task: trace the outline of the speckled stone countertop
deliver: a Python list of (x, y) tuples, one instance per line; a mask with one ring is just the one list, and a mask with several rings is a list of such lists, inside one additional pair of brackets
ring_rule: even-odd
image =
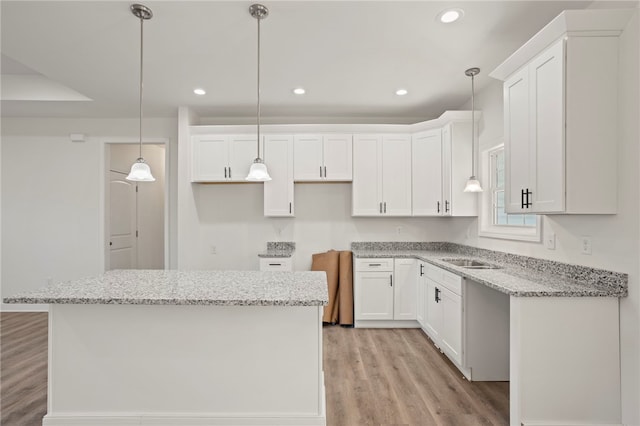
[(325, 272), (272, 272), (250, 271), (187, 271), (165, 270), (114, 270), (97, 277), (91, 277), (52, 285), (37, 291), (4, 298), (4, 303), (98, 304), (187, 305), (209, 305), (276, 306), (323, 306), (328, 304), (327, 280)]
[[(383, 258), (394, 257), (419, 259), (507, 294), (522, 297), (582, 297), (587, 296), (610, 297), (624, 297), (628, 295), (627, 274), (608, 271), (540, 259), (481, 249), (450, 243), (352, 243), (352, 250), (355, 258)], [(501, 269), (470, 269), (449, 264), (443, 259), (473, 259), (482, 261), (499, 267)]]
[(265, 258), (287, 258), (292, 257), (293, 253), (295, 250), (295, 242), (267, 242), (267, 251), (262, 253), (258, 253), (258, 257)]

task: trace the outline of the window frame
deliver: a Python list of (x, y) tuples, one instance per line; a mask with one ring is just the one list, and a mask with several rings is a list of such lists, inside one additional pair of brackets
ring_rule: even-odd
[(504, 144), (501, 138), (493, 143), (491, 148), (483, 150), (480, 157), (481, 162), (482, 180), (485, 184), (485, 191), (482, 192), (480, 198), (479, 225), (478, 236), (483, 237), (521, 241), (536, 242), (540, 243), (542, 239), (542, 222), (541, 215), (536, 215), (536, 226), (494, 225), (493, 220), (494, 210), (492, 184), (493, 173), (491, 169), (491, 155), (499, 150), (504, 149)]

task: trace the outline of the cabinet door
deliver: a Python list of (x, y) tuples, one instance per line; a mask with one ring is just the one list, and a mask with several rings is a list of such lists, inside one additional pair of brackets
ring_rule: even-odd
[(294, 138), (294, 181), (320, 181), (323, 177), (323, 164), (322, 160), (323, 150), (323, 143), (321, 135), (296, 135)]
[(529, 182), (529, 159), (530, 155), (529, 124), (529, 79), (528, 68), (526, 67), (516, 73), (504, 83), (503, 90), (504, 111), (505, 179), (505, 210), (510, 213), (518, 213), (528, 210), (523, 205), (522, 191), (531, 190)]
[(420, 262), (418, 263), (417, 280), (417, 297), (416, 295), (417, 305), (416, 318), (418, 322), (423, 329), (426, 327), (426, 284), (426, 279), (424, 267), (424, 263)]
[(392, 287), (393, 272), (357, 272), (355, 300), (355, 320), (393, 320), (393, 285)]
[(436, 345), (441, 345), (440, 340), (440, 335), (442, 328), (442, 323), (443, 319), (442, 314), (442, 302), (441, 304), (442, 295), (437, 283), (429, 278), (425, 276), (426, 288), (426, 318), (425, 329), (428, 335), (429, 335)]
[(323, 138), (323, 175), (326, 181), (352, 181), (352, 140), (353, 138), (351, 134), (336, 134), (334, 135), (325, 135)]
[(441, 348), (455, 361), (461, 365), (462, 357), (462, 300), (461, 296), (454, 293), (445, 288), (439, 286), (441, 300), (439, 304), (442, 311), (442, 326), (440, 334), (441, 344)]
[(393, 285), (394, 289), (394, 313), (393, 318), (396, 320), (416, 320), (417, 310), (417, 260), (413, 259), (394, 259), (394, 281)]
[(192, 137), (192, 181), (199, 182), (226, 181), (228, 170), (228, 137), (224, 135), (199, 135)]
[(443, 211), (442, 198), (442, 133), (441, 129), (437, 129), (413, 135), (412, 142), (412, 216), (441, 216)]
[(445, 216), (451, 216), (451, 201), (452, 203), (451, 194), (452, 190), (451, 183), (451, 139), (452, 137), (451, 124), (447, 124), (442, 130), (442, 188), (443, 210), (442, 214)]
[(353, 173), (352, 196), (352, 216), (380, 216), (382, 213), (382, 159), (380, 146), (382, 138), (380, 135), (354, 135), (353, 146)]
[(250, 167), (257, 155), (257, 150), (256, 135), (233, 135), (229, 137), (229, 156), (228, 171), (227, 175), (229, 180), (236, 182), (244, 182), (249, 172)]
[(531, 144), (529, 152), (530, 164), (530, 182), (533, 186), (531, 200), (533, 204), (531, 211), (536, 212), (564, 212), (564, 201), (565, 179), (564, 167), (565, 161), (565, 133), (564, 106), (565, 102), (564, 71), (564, 39), (555, 44), (532, 61), (529, 66), (529, 75), (530, 81), (529, 92), (530, 128), (530, 138)]
[(293, 136), (287, 135), (267, 135), (264, 140), (264, 160), (272, 180), (264, 183), (264, 216), (294, 216), (294, 211), (293, 198), (294, 194), (293, 171)]
[(411, 139), (409, 135), (384, 135), (382, 142), (382, 192), (383, 214), (387, 216), (411, 216)]

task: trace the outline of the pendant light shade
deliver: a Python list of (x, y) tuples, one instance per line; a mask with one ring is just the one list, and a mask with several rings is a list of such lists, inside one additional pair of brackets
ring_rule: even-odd
[(271, 177), (268, 173), (267, 168), (260, 156), (260, 114), (261, 110), (260, 97), (260, 21), (268, 16), (268, 10), (264, 5), (258, 4), (254, 4), (250, 6), (249, 11), (252, 17), (256, 18), (257, 22), (257, 156), (250, 168), (249, 174), (245, 179), (248, 181), (259, 182), (270, 181)]
[(129, 174), (125, 179), (130, 181), (145, 182), (155, 181), (148, 164), (147, 164), (142, 156), (142, 124), (143, 114), (142, 110), (143, 88), (143, 25), (144, 21), (152, 18), (153, 14), (150, 8), (140, 4), (134, 4), (130, 7), (132, 14), (140, 19), (140, 67), (139, 112), (139, 157), (133, 165)]
[(479, 181), (475, 175), (475, 152), (476, 148), (475, 139), (475, 113), (474, 90), (474, 77), (480, 72), (480, 68), (470, 68), (465, 71), (465, 75), (471, 77), (472, 99), (472, 121), (471, 125), (472, 139), (472, 175), (468, 180), (464, 189), (464, 192), (484, 192)]

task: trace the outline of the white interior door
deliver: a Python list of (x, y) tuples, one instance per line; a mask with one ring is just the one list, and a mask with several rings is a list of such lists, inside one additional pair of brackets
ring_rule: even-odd
[(137, 269), (136, 214), (137, 210), (136, 205), (136, 185), (125, 180), (125, 174), (120, 172), (110, 171), (109, 190), (109, 264), (105, 266), (107, 270), (116, 269)]

